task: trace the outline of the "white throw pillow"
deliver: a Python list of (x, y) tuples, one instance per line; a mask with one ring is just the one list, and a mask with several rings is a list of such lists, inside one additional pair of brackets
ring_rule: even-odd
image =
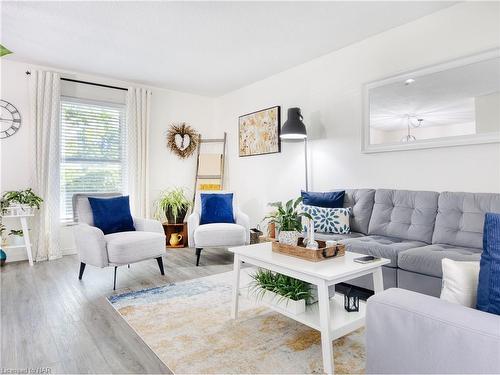
[(479, 261), (474, 262), (466, 261), (455, 261), (450, 259), (444, 258), (442, 262), (443, 277), (442, 282), (441, 299), (454, 303), (460, 304), (464, 306), (475, 308), (477, 297), (477, 290), (480, 265)]

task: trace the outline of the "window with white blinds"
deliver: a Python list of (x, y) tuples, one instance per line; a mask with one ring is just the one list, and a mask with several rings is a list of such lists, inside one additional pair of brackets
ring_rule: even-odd
[(127, 171), (125, 105), (104, 102), (84, 100), (70, 97), (61, 97), (61, 124), (60, 199), (60, 212), (61, 220), (65, 222), (71, 222), (73, 217), (72, 206), (72, 197), (74, 193), (105, 192), (120, 192), (125, 193), (127, 189)]

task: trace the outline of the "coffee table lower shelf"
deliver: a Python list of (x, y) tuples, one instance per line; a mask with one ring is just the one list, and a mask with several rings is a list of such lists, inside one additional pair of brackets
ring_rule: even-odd
[[(347, 312), (344, 308), (344, 298), (343, 294), (336, 293), (335, 296), (330, 298), (330, 329), (332, 340), (335, 340), (347, 334), (364, 326), (365, 322), (366, 308), (366, 302), (362, 301), (359, 302), (359, 312)], [(245, 298), (252, 301), (257, 305), (263, 305), (277, 312), (321, 332), (319, 309), (319, 304), (315, 303), (311, 305), (307, 305), (304, 313), (298, 314), (294, 314), (275, 305), (259, 300), (254, 297), (248, 295), (247, 287), (240, 288), (240, 298)]]

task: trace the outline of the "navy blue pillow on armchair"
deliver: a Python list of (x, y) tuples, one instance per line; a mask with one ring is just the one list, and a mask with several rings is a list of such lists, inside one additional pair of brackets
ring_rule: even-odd
[(483, 234), (483, 251), (481, 257), (477, 296), (477, 309), (483, 311), (495, 314), (500, 315), (500, 214), (494, 213), (486, 213)]
[(216, 223), (235, 223), (233, 212), (233, 193), (200, 193), (201, 203), (201, 212), (200, 225)]
[(90, 197), (88, 198), (93, 214), (94, 225), (100, 229), (106, 234), (128, 231), (136, 231), (133, 222), (130, 210), (129, 200), (129, 196), (119, 196), (121, 197), (105, 198), (100, 198)]

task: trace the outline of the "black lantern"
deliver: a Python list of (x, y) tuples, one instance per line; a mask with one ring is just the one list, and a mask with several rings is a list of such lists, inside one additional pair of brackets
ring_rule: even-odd
[(358, 312), (359, 310), (359, 296), (350, 288), (344, 295), (344, 307), (346, 311), (351, 312)]

